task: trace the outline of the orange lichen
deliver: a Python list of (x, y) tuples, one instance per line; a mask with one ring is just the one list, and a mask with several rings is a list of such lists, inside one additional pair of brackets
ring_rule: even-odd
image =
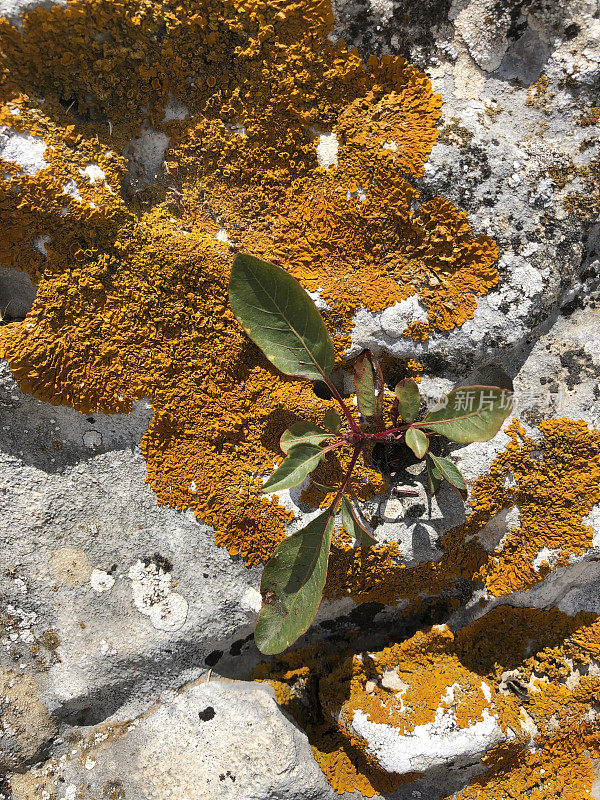
[[(130, 215), (120, 192), (120, 185), (126, 173), (124, 158), (81, 137), (72, 124), (60, 124), (43, 114), (24, 98), (0, 109), (0, 125), (34, 136), (47, 146), (43, 156), (47, 166), (32, 175), (22, 171), (16, 163), (0, 161), (0, 212), (2, 216), (3, 234), (0, 238), (0, 259), (3, 265), (25, 271), (35, 280), (39, 280), (45, 270), (62, 271), (65, 264), (76, 265), (93, 260), (102, 252), (106, 259), (119, 230)], [(46, 235), (51, 238), (45, 244), (46, 256), (32, 246), (34, 239)], [(90, 178), (86, 170), (91, 164), (103, 178)]]
[[(406, 732), (431, 719), (446, 688), (454, 687), (455, 700), (452, 705), (459, 728), (469, 726), (486, 707), (495, 716), (507, 739), (484, 755), (485, 773), (471, 779), (470, 786), (458, 795), (463, 800), (519, 800), (523, 797), (550, 800), (561, 796), (573, 800), (589, 800), (593, 777), (590, 758), (599, 755), (598, 706), (600, 699), (600, 680), (596, 658), (600, 650), (600, 618), (590, 613), (571, 617), (555, 609), (548, 611), (501, 606), (452, 635), (446, 627), (433, 628), (377, 652), (353, 649), (350, 642), (336, 652), (327, 649), (307, 648), (278, 657), (277, 662), (258, 666), (254, 678), (273, 684), (278, 701), (306, 731), (316, 759), (336, 792), (359, 790), (368, 797), (380, 790), (381, 770), (365, 749), (367, 742), (352, 734), (348, 725), (354, 710), (359, 708), (373, 720)], [(397, 784), (419, 777), (413, 774), (387, 776)], [(520, 683), (524, 697), (512, 692), (507, 677)], [(397, 680), (390, 681), (389, 671), (394, 671), (402, 683), (400, 704)]]
[(563, 190), (570, 184), (576, 184), (578, 191), (574, 192), (564, 192), (563, 197), (563, 203), (565, 210), (568, 214), (575, 214), (586, 220), (591, 215), (597, 214), (600, 209), (600, 158), (596, 157), (584, 164), (577, 165), (570, 159), (565, 162), (551, 167), (547, 170), (547, 174), (554, 182), (559, 189)]
[(428, 338), (432, 328), (428, 322), (421, 320), (417, 320), (410, 325), (403, 331), (403, 335), (407, 338), (411, 338), (415, 341), (424, 341)]
[[(579, 556), (592, 546), (592, 528), (581, 521), (600, 499), (600, 432), (588, 429), (587, 424), (564, 419), (544, 421), (540, 426), (541, 438), (539, 442), (527, 435), (518, 423), (512, 423), (506, 431), (512, 437), (506, 448), (494, 459), (489, 473), (475, 480), (470, 495), (471, 512), (466, 522), (443, 536), (438, 544), (444, 553), (440, 560), (422, 563), (411, 569), (404, 565), (397, 544), (393, 542), (371, 548), (366, 552), (335, 541), (326, 590), (328, 597), (350, 595), (358, 602), (374, 602), (393, 603), (402, 598), (414, 601), (418, 607), (423, 592), (434, 595), (452, 592), (457, 581), (465, 580), (482, 582), (490, 594), (500, 596), (533, 586), (544, 578), (550, 568), (534, 567), (536, 557), (544, 547), (554, 552), (554, 566), (563, 566), (574, 556)], [(520, 510), (520, 524), (505, 536), (501, 548), (486, 553), (478, 535), (498, 513), (514, 506)]]
[(276, 699), (306, 732), (315, 758), (329, 782), (338, 794), (357, 791), (364, 797), (372, 797), (376, 794), (393, 792), (400, 784), (414, 776), (401, 776), (387, 773), (364, 750), (363, 744), (359, 738), (345, 735), (328, 715), (323, 713), (321, 702), (321, 682), (322, 677), (345, 660), (348, 653), (326, 653), (316, 648), (307, 648), (281, 656), (279, 661), (274, 664), (261, 664), (255, 671), (255, 679), (268, 681), (274, 688)]
[(555, 96), (553, 92), (548, 91), (549, 81), (547, 75), (541, 75), (540, 78), (529, 86), (525, 103), (528, 106), (541, 110), (546, 114), (550, 113), (549, 105)]
[[(0, 346), (22, 388), (49, 402), (68, 404), (82, 411), (128, 411), (136, 398), (150, 398), (155, 416), (141, 443), (158, 502), (189, 509), (214, 526), (216, 541), (253, 564), (267, 559), (283, 536), (291, 514), (274, 499), (260, 499), (261, 480), (281, 457), (276, 441), (284, 428), (300, 416), (318, 421), (331, 404), (317, 399), (307, 384), (282, 380), (243, 336), (227, 305), (227, 281), (234, 248), (216, 237), (223, 227), (233, 246), (281, 263), (331, 305), (325, 317), (341, 357), (358, 307), (375, 311), (417, 292), (429, 312), (431, 327), (447, 331), (473, 315), (477, 297), (496, 284), (496, 246), (487, 236), (472, 238), (465, 214), (438, 197), (416, 207), (418, 193), (410, 181), (420, 178), (435, 139), (441, 101), (425, 75), (398, 57), (370, 58), (365, 66), (355, 51), (327, 39), (333, 21), (328, 1), (188, 0), (182, 3), (128, 0), (71, 0), (64, 6), (34, 9), (24, 17), (22, 31), (0, 20), (0, 124), (44, 139), (46, 167), (31, 176), (14, 163), (2, 162), (0, 193), (3, 227), (0, 250), (3, 263), (27, 271), (38, 283), (38, 297), (24, 324), (2, 327)], [(159, 134), (170, 144), (153, 185), (125, 169), (143, 138)], [(338, 138), (337, 166), (320, 167), (317, 158), (318, 134), (331, 131)], [(354, 486), (360, 498), (384, 489), (381, 477), (360, 466)], [(31, 241), (47, 236), (45, 256)], [(406, 371), (419, 375), (416, 361)]]
[(420, 384), (423, 370), (423, 365), (419, 362), (413, 359), (409, 359), (406, 364), (406, 368), (407, 376), (413, 378), (416, 382)]
[(593, 106), (583, 110), (578, 120), (578, 124), (583, 127), (589, 126), (596, 125), (600, 122), (600, 106)]
[[(322, 706), (333, 718), (339, 718), (341, 727), (346, 735), (352, 735), (350, 727), (355, 710), (362, 710), (372, 722), (390, 725), (401, 735), (412, 732), (416, 726), (434, 722), (438, 707), (448, 707), (449, 700), (444, 697), (450, 684), (453, 688), (453, 708), (460, 728), (474, 723), (481, 717), (483, 710), (491, 708), (491, 701), (487, 699), (481, 688), (481, 678), (464, 667), (452, 651), (453, 636), (446, 626), (418, 633), (410, 639), (377, 652), (340, 662), (321, 682), (320, 687), (323, 695)], [(388, 673), (392, 673), (392, 681), (388, 677)]]
[[(517, 676), (522, 686), (530, 687), (527, 701), (521, 705), (511, 695), (502, 713), (506, 723), (522, 740), (520, 747), (502, 745), (491, 751), (485, 759), (486, 771), (472, 780), (470, 786), (457, 796), (462, 800), (519, 800), (524, 796), (541, 800), (553, 800), (558, 797), (568, 800), (591, 800), (590, 790), (594, 779), (591, 758), (598, 755), (598, 705), (600, 698), (600, 679), (594, 655), (600, 652), (600, 626), (598, 616), (583, 613), (571, 618), (555, 610), (547, 611), (501, 607), (459, 633), (457, 639), (459, 655), (469, 666), (500, 681), (503, 669)], [(520, 721), (527, 718), (536, 726), (531, 747), (525, 739)]]
[[(581, 522), (600, 499), (600, 431), (590, 431), (584, 422), (557, 419), (544, 422), (539, 426), (544, 438), (538, 444), (516, 425), (511, 428), (512, 439), (505, 452), (494, 461), (490, 476), (496, 483), (497, 491), (505, 494), (501, 504), (506, 508), (509, 501), (520, 510), (520, 524), (505, 537), (501, 549), (494, 552), (482, 565), (477, 575), (492, 594), (499, 596), (535, 585), (549, 570), (534, 567), (535, 558), (543, 547), (555, 552), (554, 567), (567, 565), (571, 557), (580, 555), (592, 545), (592, 527)], [(475, 491), (473, 501), (475, 516), (482, 511), (487, 500)], [(512, 477), (516, 485), (505, 487)]]

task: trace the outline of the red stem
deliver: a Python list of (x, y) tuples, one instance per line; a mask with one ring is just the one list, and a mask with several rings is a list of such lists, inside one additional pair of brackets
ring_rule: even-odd
[(355, 445), (353, 454), (347, 470), (339, 490), (329, 508), (329, 515), (335, 514), (335, 510), (338, 503), (343, 494), (350, 479), (352, 472), (357, 461), (363, 446), (362, 442)]
[(332, 395), (337, 401), (341, 407), (351, 428), (354, 433), (363, 437), (364, 434), (355, 421), (351, 413), (337, 389), (326, 374), (316, 362), (315, 363), (322, 376), (324, 381), (330, 390)]
[(385, 430), (379, 433), (371, 434), (367, 434), (368, 439), (379, 439), (384, 438), (391, 434), (399, 432), (403, 432), (410, 428), (411, 424), (406, 425), (402, 426)]
[(341, 440), (339, 441), (334, 443), (326, 447), (322, 448), (322, 452), (325, 453), (337, 448), (341, 446), (342, 445), (347, 444), (349, 443), (345, 440)]

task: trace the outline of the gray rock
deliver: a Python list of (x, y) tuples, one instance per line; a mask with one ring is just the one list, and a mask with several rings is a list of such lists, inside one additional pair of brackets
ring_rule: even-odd
[[(2, 613), (0, 617), (1, 769), (11, 772), (15, 800), (118, 796), (139, 800), (204, 798), (333, 798), (312, 756), (306, 739), (279, 710), (267, 688), (237, 683), (188, 684), (212, 668), (222, 675), (249, 678), (259, 655), (249, 641), (259, 605), (259, 574), (214, 545), (211, 531), (191, 515), (160, 507), (147, 484), (139, 444), (152, 412), (142, 400), (128, 416), (83, 415), (22, 396), (5, 367), (0, 377), (0, 528)], [(431, 403), (456, 382), (514, 384), (518, 416), (532, 435), (543, 418), (566, 416), (598, 426), (600, 244), (596, 213), (575, 213), (568, 197), (587, 197), (593, 191), (585, 177), (598, 155), (600, 125), (577, 125), (582, 106), (597, 105), (600, 80), (600, 25), (594, 0), (540, 0), (514, 5), (481, 0), (369, 0), (334, 0), (336, 32), (364, 54), (400, 53), (427, 72), (444, 101), (441, 134), (417, 186), (424, 201), (438, 194), (466, 210), (474, 233), (492, 235), (500, 247), (499, 286), (480, 299), (473, 319), (448, 334), (434, 333), (424, 345), (403, 338), (405, 325), (426, 315), (415, 298), (376, 314), (358, 312), (349, 357), (365, 347), (425, 363), (423, 392)], [(376, 498), (363, 505), (380, 541), (397, 541), (408, 567), (440, 558), (439, 537), (464, 520), (465, 506), (447, 489), (431, 501), (425, 496), (423, 475), (413, 469), (405, 483), (419, 492), (418, 498)], [(520, 606), (600, 613), (600, 513), (597, 506), (587, 519), (596, 532), (592, 548), (530, 589), (480, 605), (478, 588), (466, 586), (461, 607), (449, 621), (456, 630), (504, 602)], [(394, 797), (437, 799), (468, 781), (448, 769), (463, 757), (476, 759), (495, 740), (495, 730), (473, 742), (454, 742), (441, 730), (429, 731), (411, 758), (428, 772), (424, 781), (398, 790)], [(153, 184), (161, 172), (168, 136), (148, 126), (130, 143), (127, 189), (133, 194)], [(46, 165), (41, 138), (1, 128), (0, 154), (32, 176)], [(24, 273), (0, 271), (0, 313), (8, 321), (22, 317), (30, 306), (36, 290)], [(469, 482), (485, 471), (508, 440), (502, 433), (491, 442), (454, 449), (453, 455)], [(323, 604), (313, 635), (315, 641), (356, 625), (352, 599)], [(408, 744), (389, 731), (371, 731), (371, 749), (386, 769), (404, 769)], [(518, 521), (518, 510), (493, 517), (480, 538), (490, 553)], [(0, 11), (19, 27), (21, 13), (41, 4), (38, 0), (1, 0)], [(302, 522), (310, 512), (293, 491), (286, 500)], [(172, 100), (166, 118), (184, 120), (187, 108)], [(380, 612), (377, 621), (396, 631), (393, 609)], [(41, 236), (30, 244), (43, 253), (48, 238)], [(71, 180), (64, 191), (77, 197), (77, 184)]]
[[(417, 16), (408, 3), (401, 3), (387, 25), (356, 24), (358, 13), (352, 3), (340, 4), (337, 33), (357, 45), (362, 52), (399, 52), (425, 69), (443, 98), (441, 135), (430, 156), (419, 189), (424, 200), (438, 194), (467, 210), (473, 233), (491, 235), (500, 246), (499, 285), (480, 300), (473, 319), (449, 333), (435, 333), (424, 344), (405, 339), (401, 332), (415, 318), (424, 318), (407, 301), (377, 314), (359, 310), (352, 336), (351, 355), (367, 346), (403, 358), (413, 357), (425, 364), (427, 373), (459, 376), (474, 366), (486, 366), (508, 351), (521, 351), (534, 340), (541, 325), (566, 305), (598, 289), (598, 271), (589, 274), (589, 253), (598, 235), (587, 220), (567, 211), (564, 203), (568, 195), (585, 192), (577, 173), (597, 158), (598, 126), (581, 127), (575, 123), (581, 102), (595, 103), (592, 89), (600, 79), (600, 23), (594, 16), (595, 4), (581, 0), (565, 5), (557, 3), (531, 4), (521, 16), (514, 17), (506, 7), (483, 0), (458, 0), (450, 7), (422, 5)], [(552, 168), (563, 169), (565, 184), (559, 187), (550, 176)], [(546, 84), (530, 86), (542, 74)], [(407, 16), (409, 21), (410, 36), (404, 28)]]
[(160, 689), (176, 686), (205, 672), (229, 647), (251, 634), (259, 604), (258, 572), (214, 545), (211, 530), (197, 522), (193, 514), (157, 507), (155, 495), (144, 482), (145, 465), (137, 444), (150, 419), (146, 402), (137, 403), (131, 415), (84, 415), (63, 407), (53, 407), (21, 394), (5, 366), (0, 397), (0, 426), (3, 442), (0, 508), (2, 561), (0, 587), (5, 601), (0, 638), (0, 660), (7, 667), (35, 678), (47, 707), (59, 721), (71, 724), (91, 724), (106, 718), (122, 706), (124, 715), (150, 705)]
[(327, 785), (324, 776), (312, 758), (307, 738), (280, 711), (270, 690), (264, 686), (215, 681), (189, 686), (179, 692), (166, 692), (149, 712), (132, 720), (118, 724), (108, 722), (88, 730), (78, 739), (65, 742), (62, 753), (26, 776), (15, 776), (12, 781), (14, 800), (30, 800), (43, 797), (45, 791), (57, 800), (80, 800), (111, 796), (145, 800), (207, 800), (243, 798), (249, 800), (323, 800), (338, 797)]
[(38, 697), (39, 687), (36, 681), (31, 677), (17, 673), (10, 669), (5, 669), (0, 672), (0, 773), (4, 773), (24, 770), (28, 762), (32, 762), (38, 759), (43, 750), (53, 739), (57, 731), (56, 723), (50, 716), (46, 707)]
[(6, 17), (11, 23), (21, 30), (22, 28), (22, 22), (21, 17), (28, 12), (38, 7), (50, 7), (54, 5), (65, 5), (67, 0), (0, 0), (0, 16)]

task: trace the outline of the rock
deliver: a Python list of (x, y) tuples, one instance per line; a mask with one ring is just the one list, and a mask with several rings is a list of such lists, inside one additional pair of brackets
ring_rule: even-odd
[(33, 175), (48, 166), (48, 162), (44, 159), (46, 144), (42, 137), (23, 132), (16, 131), (6, 126), (0, 126), (0, 156), (3, 160), (16, 163), (25, 174)]
[(1, 0), (0, 5), (0, 15), (6, 18), (21, 31), (22, 27), (22, 16), (34, 9), (40, 7), (49, 8), (55, 5), (64, 5), (67, 0)]
[[(464, 669), (457, 660), (444, 652), (453, 639), (447, 627), (437, 626), (425, 637), (418, 634), (401, 645), (380, 652), (355, 656), (351, 665), (352, 679), (347, 698), (339, 708), (329, 699), (328, 710), (349, 739), (360, 742), (365, 752), (373, 757), (385, 771), (402, 775), (413, 772), (426, 773), (440, 766), (452, 769), (470, 766), (489, 750), (505, 740), (490, 686), (477, 675)], [(339, 670), (321, 682), (323, 697), (340, 696), (335, 684), (349, 679), (348, 675)], [(426, 677), (435, 658), (436, 673)], [(446, 681), (439, 676), (448, 675)]]
[(24, 319), (34, 300), (36, 291), (29, 276), (17, 270), (0, 267), (0, 311), (3, 321), (8, 322)]
[(128, 170), (127, 184), (131, 192), (139, 191), (155, 183), (161, 171), (166, 150), (169, 143), (169, 137), (162, 132), (147, 127), (142, 130), (140, 135), (131, 142), (125, 150), (125, 154), (128, 160)]
[(313, 759), (305, 736), (279, 710), (272, 693), (267, 687), (235, 682), (213, 681), (184, 687), (181, 691), (165, 693), (154, 707), (142, 716), (118, 724), (107, 722), (90, 729), (64, 747), (64, 752), (24, 777), (12, 777), (13, 800), (28, 800), (42, 797), (44, 791), (57, 800), (88, 799), (101, 797), (134, 798), (141, 800), (212, 800), (218, 798), (252, 798), (256, 800), (322, 800), (335, 797)]
[[(520, 796), (533, 783), (545, 785), (545, 774), (554, 774), (559, 795), (574, 780), (583, 788), (580, 797), (593, 785), (594, 743), (598, 714), (595, 704), (598, 670), (594, 657), (599, 639), (598, 618), (586, 613), (572, 617), (556, 609), (541, 610), (503, 606), (453, 632), (441, 625), (419, 632), (381, 650), (361, 649), (356, 639), (349, 648), (339, 644), (337, 651), (308, 649), (278, 657), (280, 662), (261, 668), (260, 676), (272, 683), (282, 704), (310, 733), (315, 757), (338, 792), (355, 788), (370, 797), (374, 791), (396, 800), (423, 795), (429, 798), (470, 797), (470, 792), (493, 781), (500, 791)], [(584, 734), (574, 758), (572, 748), (583, 718), (590, 722), (590, 735)], [(515, 758), (514, 767), (496, 756), (509, 752)], [(323, 716), (321, 720), (310, 709), (315, 706), (315, 690)], [(519, 766), (527, 761), (527, 771)]]
[[(175, 687), (204, 672), (235, 644), (237, 649), (251, 633), (259, 602), (258, 574), (214, 545), (212, 533), (190, 514), (157, 507), (155, 496), (144, 482), (145, 466), (137, 444), (149, 418), (145, 402), (140, 402), (130, 416), (84, 415), (66, 408), (49, 406), (22, 394), (5, 369), (1, 388), (0, 411), (4, 423), (10, 414), (11, 430), (4, 429), (1, 509), (3, 566), (0, 582), (5, 603), (1, 634), (3, 663), (39, 686), (39, 695), (55, 719), (71, 724), (93, 724), (112, 714), (124, 704), (123, 713), (135, 713), (151, 704), (160, 689)], [(88, 431), (98, 436), (98, 446), (85, 445)]]
[[(302, 226), (279, 245), (281, 257), (329, 213), (320, 203), (321, 186), (351, 180), (340, 197), (373, 215), (361, 234), (380, 258), (374, 186), (353, 174), (347, 146), (366, 147), (360, 127), (393, 124), (385, 104), (375, 113), (361, 95), (354, 106), (367, 116), (340, 122), (328, 106), (341, 84), (288, 74), (292, 62), (305, 67), (298, 16), (238, 10), (248, 26), (190, 15), (186, 4), (171, 13), (150, 1), (133, 19), (126, 5), (97, 4), (99, 16), (80, 14), (78, 1), (47, 16), (30, 10), (63, 3), (3, 0), (0, 10), (17, 29), (1, 33), (19, 42), (16, 89), (1, 113), (2, 215), (11, 230), (0, 250), (0, 323), (21, 323), (40, 292), (39, 308), (17, 329), (32, 337), (18, 376), (51, 401), (122, 410), (137, 396), (130, 414), (84, 414), (22, 394), (5, 365), (0, 376), (1, 478), (0, 767), (9, 777), (15, 800), (247, 798), (333, 798), (335, 790), (430, 800), (490, 791), (518, 796), (585, 798), (599, 795), (597, 746), (585, 731), (597, 729), (600, 514), (597, 467), (600, 253), (598, 180), (600, 25), (593, 0), (548, 0), (506, 4), (483, 0), (334, 0), (334, 38), (356, 45), (361, 57), (399, 55), (426, 72), (443, 101), (437, 144), (409, 170), (411, 210), (439, 196), (463, 210), (473, 236), (489, 236), (499, 245), (498, 284), (477, 299), (462, 326), (433, 330), (423, 342), (406, 334), (427, 328), (430, 312), (418, 293), (382, 308), (353, 312), (346, 359), (370, 346), (398, 369), (410, 358), (423, 364), (422, 394), (429, 406), (455, 384), (490, 383), (515, 390), (518, 423), (487, 442), (446, 449), (466, 476), (472, 507), (444, 487), (431, 499), (422, 469), (405, 451), (397, 455), (401, 486), (418, 496), (372, 495), (359, 505), (380, 546), (367, 552), (336, 543), (330, 564), (329, 595), (302, 646), (258, 670), (276, 686), (276, 695), (250, 680), (260, 659), (251, 635), (260, 605), (260, 571), (215, 544), (214, 531), (183, 507), (198, 508), (195, 475), (171, 493), (171, 477), (201, 452), (179, 446), (198, 437), (195, 420), (210, 402), (211, 449), (232, 463), (257, 426), (252, 410), (263, 395), (252, 356), (236, 361), (230, 328), (209, 334), (226, 345), (220, 362), (233, 386), (247, 380), (252, 396), (205, 392), (204, 373), (182, 378), (208, 320), (186, 301), (212, 288), (197, 283), (217, 264), (229, 263), (234, 248), (257, 248), (268, 258), (280, 219), (266, 214), (271, 182), (285, 202), (302, 197), (302, 170), (321, 168), (302, 207)], [(276, 443), (282, 416), (301, 413), (307, 397), (286, 395), (286, 384), (271, 390), (277, 402), (253, 444)], [(441, 226), (432, 245), (428, 286), (438, 291), (448, 277), (436, 262), (454, 258), (455, 233)], [(301, 527), (315, 512), (297, 488), (279, 497), (288, 533)], [(290, 156), (293, 127), (317, 105), (326, 125), (305, 126), (297, 162)], [(238, 495), (229, 525), (238, 537), (260, 527)], [(236, 67), (259, 52), (282, 60), (282, 69), (250, 74)], [(307, 85), (314, 94), (281, 120), (269, 104), (271, 95), (284, 102)], [(256, 126), (272, 114), (283, 137), (265, 153)], [(311, 261), (303, 274), (321, 311), (336, 313), (332, 299), (310, 274)], [(340, 248), (334, 279), (344, 274), (359, 227)], [(60, 32), (52, 59), (31, 50), (31, 43), (53, 46), (51, 17)], [(386, 139), (376, 157), (402, 158), (404, 144)], [(151, 364), (142, 382), (123, 377), (137, 361)], [(143, 335), (124, 333), (143, 311), (151, 320)], [(239, 492), (240, 474), (224, 471), (223, 491)], [(343, 80), (367, 73), (352, 53)], [(258, 110), (243, 104), (254, 79), (259, 83)], [(336, 221), (318, 230), (333, 248), (338, 232)], [(214, 676), (244, 678), (248, 683), (192, 682)], [(185, 260), (169, 262), (187, 243), (196, 274)], [(245, 153), (231, 174), (222, 154)], [(213, 316), (230, 325), (225, 299)], [(276, 24), (285, 32), (285, 47), (271, 39)], [(141, 451), (151, 437), (154, 461), (145, 462)], [(143, 273), (163, 258), (169, 270)], [(139, 293), (143, 305), (118, 306)], [(223, 44), (235, 29), (235, 54)], [(177, 85), (162, 61), (177, 65)], [(406, 786), (397, 777), (424, 773)], [(358, 288), (378, 294), (371, 278)], [(230, 105), (219, 105), (233, 85)]]
[(496, 718), (484, 709), (481, 719), (464, 728), (458, 725), (453, 707), (454, 699), (454, 686), (449, 686), (445, 694), (440, 697), (440, 705), (436, 708), (434, 721), (417, 726), (405, 733), (399, 733), (392, 725), (373, 722), (359, 709), (354, 712), (350, 727), (353, 733), (366, 741), (366, 752), (374, 756), (385, 771), (403, 774), (414, 772), (424, 772), (438, 766), (457, 768), (464, 764), (468, 765), (504, 740)]
[[(473, 319), (446, 334), (433, 332), (426, 343), (415, 342), (401, 335), (413, 315), (401, 305), (375, 314), (359, 310), (352, 336), (352, 355), (369, 346), (402, 358), (416, 358), (425, 364), (427, 373), (449, 372), (458, 377), (463, 370), (492, 363), (508, 351), (521, 351), (534, 339), (539, 325), (577, 297), (588, 297), (594, 282), (586, 253), (598, 234), (589, 228), (594, 215), (574, 210), (596, 158), (594, 125), (577, 123), (576, 103), (596, 105), (589, 92), (600, 74), (599, 42), (600, 25), (586, 0), (569, 4), (568, 15), (556, 3), (532, 4), (526, 13), (512, 13), (486, 0), (453, 2), (445, 22), (441, 7), (421, 7), (419, 15), (398, 13), (385, 27), (353, 26), (343, 11), (354, 7), (347, 2), (339, 13), (351, 40), (364, 50), (398, 51), (424, 66), (444, 100), (440, 138), (431, 153), (419, 186), (423, 200), (438, 194), (469, 210), (469, 219), (475, 232), (490, 234), (500, 246), (499, 286), (479, 300)], [(399, 317), (395, 326), (388, 325), (392, 313)], [(538, 67), (533, 70), (528, 58), (537, 58)], [(436, 14), (429, 24), (428, 13)]]
[(1, 719), (0, 742), (0, 771), (4, 773), (24, 770), (27, 764), (40, 759), (46, 746), (50, 743), (56, 734), (57, 728), (55, 721), (51, 718), (44, 704), (38, 699), (39, 687), (36, 681), (32, 677), (17, 674), (14, 670), (7, 669), (0, 671), (0, 711)]

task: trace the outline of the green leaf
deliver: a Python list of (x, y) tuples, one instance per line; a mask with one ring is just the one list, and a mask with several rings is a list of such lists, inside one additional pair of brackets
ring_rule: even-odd
[(363, 417), (370, 418), (374, 418), (376, 411), (376, 403), (372, 365), (364, 352), (357, 359), (354, 367), (353, 378), (358, 408)]
[(429, 445), (428, 437), (419, 429), (412, 427), (406, 431), (405, 440), (406, 444), (413, 452), (417, 458), (422, 458), (427, 452)]
[(448, 481), (451, 485), (457, 489), (463, 499), (467, 497), (466, 485), (463, 477), (460, 471), (456, 465), (448, 459), (431, 454), (431, 458), (439, 475)]
[(356, 513), (350, 500), (344, 496), (342, 499), (341, 511), (342, 515), (342, 524), (345, 531), (351, 536), (364, 545), (371, 546), (378, 542), (360, 521)]
[(233, 264), (229, 288), (229, 299), (233, 311), (251, 339), (258, 345), (268, 359), (284, 374), (311, 379), (322, 379), (321, 369), (327, 376), (331, 371), (334, 361), (334, 351), (333, 344), (317, 308), (299, 283), (283, 269), (249, 255), (239, 253)]
[(333, 433), (337, 433), (340, 429), (341, 425), (341, 417), (335, 409), (331, 409), (326, 412), (324, 419), (324, 425), (329, 431)]
[(429, 487), (430, 493), (434, 495), (441, 483), (442, 477), (441, 473), (435, 463), (430, 453), (426, 453), (426, 465)]
[(309, 444), (320, 445), (326, 438), (333, 438), (331, 434), (314, 424), (306, 421), (299, 421), (293, 425), (282, 434), (280, 441), (280, 447), (283, 452), (287, 454), (291, 448), (301, 444)]
[(255, 630), (255, 639), (258, 649), (267, 655), (280, 653), (292, 644), (308, 629), (318, 610), (326, 577), (329, 553), (334, 524), (332, 514), (327, 510), (314, 519), (303, 529), (291, 535), (278, 546), (272, 559), (267, 564), (262, 575), (261, 590), (263, 602)]
[(417, 383), (410, 377), (399, 382), (395, 387), (395, 391), (399, 404), (399, 412), (402, 418), (405, 422), (410, 423), (414, 421), (418, 414), (420, 405), (420, 393)]
[(353, 377), (358, 408), (362, 416), (369, 420), (373, 419), (380, 420), (383, 406), (383, 395), (384, 385), (380, 367), (376, 358), (369, 350), (365, 350), (358, 357), (355, 362)]
[(295, 486), (301, 483), (304, 479), (318, 464), (325, 455), (322, 448), (313, 444), (299, 444), (290, 449), (287, 456), (283, 462), (263, 486), (261, 491), (270, 492)]
[(491, 439), (499, 430), (512, 408), (512, 394), (509, 390), (488, 386), (466, 386), (456, 388), (442, 398), (439, 402), (416, 426), (425, 428), (445, 436), (453, 441), (463, 444)]

